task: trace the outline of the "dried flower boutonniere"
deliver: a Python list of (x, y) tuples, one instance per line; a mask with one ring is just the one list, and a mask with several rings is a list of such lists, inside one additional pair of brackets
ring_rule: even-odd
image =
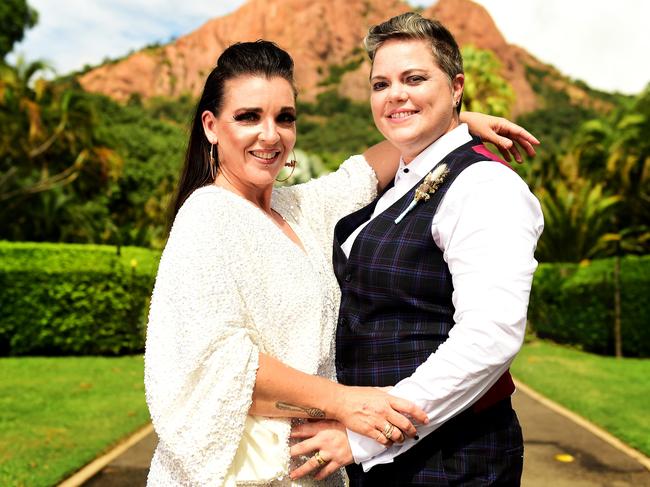
[(421, 200), (425, 201), (429, 200), (431, 194), (433, 194), (444, 180), (444, 178), (448, 175), (449, 171), (446, 164), (440, 164), (425, 177), (423, 182), (417, 187), (413, 200), (407, 208), (394, 220), (396, 225), (401, 222), (401, 221), (416, 205)]

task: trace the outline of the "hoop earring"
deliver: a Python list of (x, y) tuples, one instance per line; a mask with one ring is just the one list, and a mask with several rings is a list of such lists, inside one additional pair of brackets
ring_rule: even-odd
[(216, 178), (216, 165), (213, 152), (214, 150), (214, 145), (216, 144), (211, 144), (211, 146), (209, 156), (210, 174), (213, 182)]
[(292, 152), (293, 158), (285, 163), (285, 167), (291, 167), (291, 170), (290, 175), (283, 179), (276, 179), (277, 182), (284, 182), (288, 180), (293, 175), (297, 162), (294, 150), (292, 148)]

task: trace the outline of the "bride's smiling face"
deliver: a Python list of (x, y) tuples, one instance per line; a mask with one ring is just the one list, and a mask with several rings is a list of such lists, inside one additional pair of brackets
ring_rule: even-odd
[(389, 39), (376, 50), (370, 79), (371, 87), (371, 106), (374, 120), (377, 127), (386, 138), (399, 149), (405, 162), (409, 162), (434, 141), (457, 126), (458, 120), (455, 104), (462, 94), (464, 78), (462, 74), (457, 75), (452, 82), (440, 68), (433, 55), (431, 46), (423, 40), (409, 39)]
[(267, 78), (263, 76), (243, 76), (226, 81), (224, 93), (224, 102), (217, 117), (209, 112), (204, 112), (204, 126), (208, 140), (216, 140), (217, 144), (219, 170), (233, 186), (243, 188), (266, 188), (272, 186), (295, 144), (296, 138), (296, 111), (293, 87), (288, 81), (280, 77)]

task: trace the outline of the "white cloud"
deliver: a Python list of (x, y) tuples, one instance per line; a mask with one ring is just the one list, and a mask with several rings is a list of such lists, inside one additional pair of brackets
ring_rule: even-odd
[(14, 54), (24, 54), (28, 60), (47, 59), (60, 74), (81, 68), (86, 64), (98, 64), (106, 57), (115, 58), (154, 42), (167, 42), (170, 38), (189, 33), (211, 18), (227, 14), (243, 3), (243, 0), (208, 1), (204, 0), (183, 0), (182, 4), (173, 0), (29, 0), (29, 4), (39, 12), (39, 21), (36, 27), (28, 31), (23, 42), (17, 45)]
[(514, 1), (494, 0), (475, 0), (487, 9), (508, 41), (523, 47), (542, 61), (552, 64), (568, 76), (586, 81), (592, 87), (608, 91), (620, 91), (626, 93), (639, 93), (650, 81), (650, 65), (647, 61), (647, 51), (650, 46), (650, 34), (646, 25), (650, 15), (650, 2), (643, 0), (527, 0)]
[[(640, 92), (650, 80), (650, 64), (646, 61), (650, 40), (645, 24), (650, 16), (650, 3), (646, 0), (530, 0), (474, 0), (485, 6), (508, 41), (522, 46), (541, 60), (553, 64), (570, 77), (582, 79), (594, 87), (610, 91), (617, 90), (628, 93)], [(49, 59), (60, 74), (79, 69), (85, 64), (96, 64), (106, 57), (118, 57), (152, 42), (165, 42), (174, 37), (191, 32), (209, 19), (230, 13), (242, 4), (243, 0), (85, 0), (27, 0), (40, 13), (39, 24), (27, 33), (26, 38), (16, 49), (31, 60), (39, 58)], [(413, 5), (431, 5), (435, 0), (412, 0)]]

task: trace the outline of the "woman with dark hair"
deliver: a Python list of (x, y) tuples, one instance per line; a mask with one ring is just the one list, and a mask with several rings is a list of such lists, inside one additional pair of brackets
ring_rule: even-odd
[[(289, 55), (269, 41), (238, 43), (225, 50), (209, 76), (196, 110), (174, 212), (174, 222), (161, 260), (151, 303), (145, 354), (145, 379), (147, 400), (159, 443), (153, 458), (148, 481), (150, 485), (291, 485), (289, 453), (290, 418), (331, 418), (353, 431), (389, 444), (381, 429), (386, 422), (394, 424), (408, 437), (416, 434), (412, 421), (426, 421), (425, 414), (410, 402), (391, 396), (381, 389), (343, 386), (335, 382), (334, 337), (339, 290), (331, 268), (330, 245), (336, 220), (368, 203), (394, 176), (397, 156), (386, 142), (348, 160), (334, 173), (302, 185), (274, 189), (273, 184), (293, 149), (297, 135), (293, 63)], [(529, 135), (512, 124), (504, 130), (525, 141)], [(343, 485), (341, 472), (328, 479), (331, 485)], [(304, 479), (292, 485), (311, 485), (314, 479)], [(324, 462), (317, 451), (312, 458)]]

